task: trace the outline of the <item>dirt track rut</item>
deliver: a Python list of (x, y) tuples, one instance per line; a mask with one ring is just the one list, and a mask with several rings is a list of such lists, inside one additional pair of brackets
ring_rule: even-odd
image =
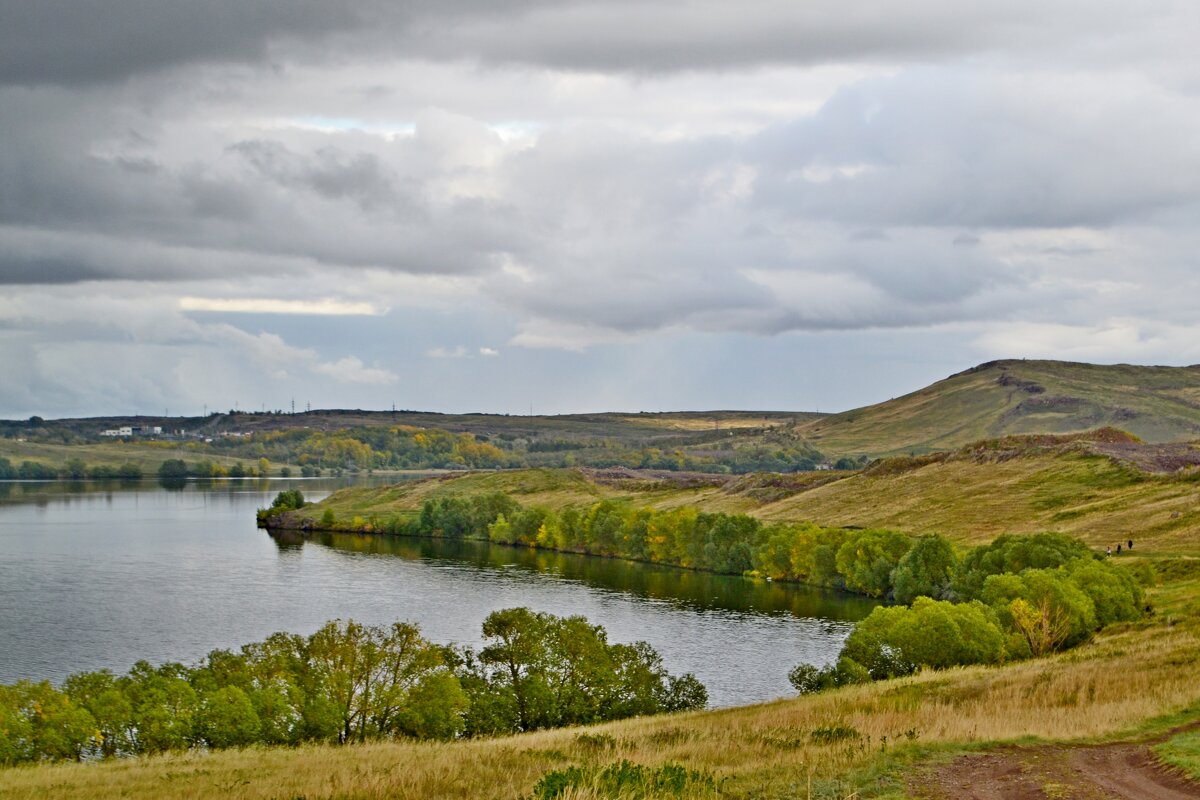
[(1152, 755), (1149, 743), (1118, 743), (1101, 745), (1052, 745), (1033, 747), (1008, 747), (980, 754), (964, 756), (922, 774), (910, 783), (912, 796), (928, 800), (1195, 800), (1200, 797), (1200, 785), (1164, 767)]

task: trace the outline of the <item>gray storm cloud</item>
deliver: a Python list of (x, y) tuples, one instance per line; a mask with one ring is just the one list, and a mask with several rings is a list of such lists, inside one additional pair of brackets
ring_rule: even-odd
[(1179, 22), (1196, 24), (1186, 2), (1161, 2), (1150, 6), (1113, 2), (1066, 2), (1047, 4), (1028, 0), (963, 4), (944, 0), (913, 0), (900, 9), (884, 0), (847, 4), (826, 0), (798, 3), (776, 0), (737, 5), (711, 0), (685, 4), (626, 0), (489, 0), (389, 3), (382, 0), (295, 0), (284, 4), (262, 0), (211, 0), (202, 4), (180, 0), (42, 0), (36, 3), (7, 0), (0, 7), (5, 24), (0, 35), (0, 81), (17, 84), (92, 83), (190, 63), (282, 59), (301, 53), (334, 61), (364, 50), (422, 58), (463, 59), (530, 64), (573, 70), (659, 71), (745, 67), (767, 64), (808, 64), (855, 59), (918, 60), (998, 49), (1055, 50), (1089, 35), (1117, 39), (1158, 25), (1172, 46), (1186, 47), (1188, 30), (1179, 30)]
[[(237, 317), (194, 324), (180, 297), (200, 298), (193, 308), (376, 308), (428, 314), (427, 339), (399, 349), (416, 354), (627, 345), (662, 335), (775, 336), (792, 332), (929, 330), (974, 325), (981, 350), (1069, 346), (1071, 330), (1126, 355), (1142, 341), (1159, 353), (1193, 329), (1200, 180), (1200, 73), (1191, 52), (1200, 24), (1189, 3), (913, 3), (676, 3), (627, 1), (438, 3), (127, 0), (0, 2), (0, 282), (11, 303), (0, 317), (0, 353), (22, 385), (0, 392), (0, 407), (27, 408), (39, 397), (128, 396), (127, 386), (167, 401), (189, 390), (187, 380), (108, 379), (103, 368), (134, 347), (144, 363), (171, 364), (172, 353), (212, 372), (229, 350), (229, 391), (274, 361), (294, 361), (305, 380), (392, 386), (400, 361), (290, 342), (281, 316), (241, 323)], [(35, 302), (50, 295), (84, 319), (152, 319), (171, 328), (74, 325)], [(171, 310), (149, 317), (102, 291), (109, 285)], [(486, 339), (465, 339), (446, 309), (467, 316)], [(311, 324), (335, 331), (333, 315)], [(91, 377), (72, 389), (70, 371)]]

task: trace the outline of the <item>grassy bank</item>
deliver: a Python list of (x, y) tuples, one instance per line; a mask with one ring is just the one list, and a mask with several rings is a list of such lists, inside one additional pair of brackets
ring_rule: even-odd
[[(386, 744), (199, 753), (83, 765), (69, 764), (0, 771), (0, 797), (7, 799), (121, 797), (137, 800), (168, 797), (207, 798), (511, 798), (528, 796), (542, 774), (571, 765), (605, 765), (624, 759), (647, 765), (674, 763), (712, 775), (719, 796), (729, 798), (795, 798), (904, 797), (904, 778), (910, 765), (1001, 742), (1114, 738), (1162, 730), (1200, 715), (1200, 686), (1193, 667), (1200, 659), (1200, 624), (1188, 612), (1200, 594), (1200, 580), (1183, 577), (1154, 592), (1160, 612), (1153, 621), (1102, 633), (1090, 644), (1063, 655), (999, 667), (954, 669), (749, 707), (630, 720), (606, 725), (445, 744)], [(1177, 749), (1185, 759), (1192, 741), (1184, 740)]]

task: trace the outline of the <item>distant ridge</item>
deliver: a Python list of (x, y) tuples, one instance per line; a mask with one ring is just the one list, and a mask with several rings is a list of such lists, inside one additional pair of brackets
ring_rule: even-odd
[(1094, 364), (1041, 360), (997, 360), (975, 366), (910, 394), (887, 401), (808, 422), (802, 431), (822, 453), (864, 453), (874, 455), (928, 452), (958, 447), (977, 440), (1012, 434), (1069, 433), (1111, 426), (1134, 434), (1145, 441), (1155, 443), (1200, 439), (1200, 365), (1184, 367)]
[[(339, 409), (298, 412), (231, 412), (199, 417), (102, 417), (38, 421), (48, 429), (94, 436), (103, 429), (127, 425), (154, 425), (214, 436), (224, 431), (257, 432), (302, 428), (328, 431), (354, 427), (405, 425), (492, 436), (588, 442), (615, 441), (638, 447), (685, 447), (797, 444), (808, 443), (832, 463), (843, 456), (919, 455), (958, 448), (973, 442), (1010, 435), (1075, 433), (1110, 427), (1131, 433), (1149, 444), (1200, 440), (1200, 365), (1182, 366), (1101, 365), (1063, 361), (1010, 359), (991, 361), (961, 371), (912, 393), (880, 403), (835, 414), (789, 411), (607, 412), (557, 415), (451, 414), (436, 412)], [(0, 421), (0, 437), (26, 436), (33, 423), (27, 420)]]

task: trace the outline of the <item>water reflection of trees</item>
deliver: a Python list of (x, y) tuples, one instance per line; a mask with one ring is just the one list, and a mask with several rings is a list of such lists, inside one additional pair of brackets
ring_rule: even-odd
[(281, 551), (293, 551), (308, 541), (340, 552), (392, 556), (410, 560), (447, 560), (491, 570), (513, 569), (557, 576), (650, 599), (684, 604), (695, 607), (754, 613), (786, 613), (800, 617), (853, 621), (864, 618), (878, 603), (860, 596), (795, 584), (759, 581), (622, 560), (476, 542), (465, 542), (350, 533), (275, 531), (270, 534)]

